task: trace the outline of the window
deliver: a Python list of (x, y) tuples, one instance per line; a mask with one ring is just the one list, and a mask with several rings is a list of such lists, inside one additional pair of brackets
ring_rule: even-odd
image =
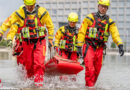
[(77, 8), (78, 7), (76, 2), (72, 2), (71, 7), (72, 8)]
[(70, 7), (70, 2), (65, 2), (65, 8), (70, 8), (71, 6)]
[(52, 13), (53, 15), (57, 15), (57, 10), (56, 9), (52, 9)]
[(129, 14), (130, 14), (130, 8), (126, 8), (126, 13)]
[(119, 15), (117, 19), (120, 21), (124, 21), (124, 15)]
[[(126, 15), (126, 20), (129, 21), (130, 21), (130, 15)], [(130, 25), (130, 24), (129, 23), (129, 25)]]
[(117, 14), (117, 8), (111, 8), (111, 13), (113, 14)]
[[(130, 7), (130, 0), (127, 0), (126, 5), (126, 6)], [(125, 1), (124, 0), (124, 2), (125, 2)]]
[(64, 10), (63, 9), (59, 9), (58, 11), (58, 15), (63, 15), (64, 14)]
[(86, 0), (87, 1), (83, 1), (83, 6), (88, 6), (88, 1)]
[(119, 3), (119, 7), (124, 7), (125, 3), (124, 5), (125, 1), (124, 0), (120, 0)]
[(96, 6), (94, 1), (90, 1), (89, 6), (93, 8)]
[(64, 4), (65, 3), (60, 2), (57, 4), (58, 8), (63, 8)]
[(52, 8), (57, 8), (57, 3), (55, 2), (54, 1), (51, 5)]
[(119, 14), (124, 14), (124, 8), (119, 8)]

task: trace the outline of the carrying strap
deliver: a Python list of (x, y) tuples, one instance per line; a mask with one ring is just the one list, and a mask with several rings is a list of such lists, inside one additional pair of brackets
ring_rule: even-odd
[(84, 59), (87, 53), (87, 51), (89, 47), (89, 43), (86, 43), (86, 46), (85, 51), (83, 57)]

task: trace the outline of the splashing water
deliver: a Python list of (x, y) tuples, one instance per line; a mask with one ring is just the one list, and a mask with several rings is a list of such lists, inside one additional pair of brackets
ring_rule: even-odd
[[(118, 56), (107, 56), (104, 62), (104, 64), (103, 66), (97, 82), (96, 84), (96, 88), (99, 90), (130, 90), (130, 75), (130, 63), (129, 56), (124, 56), (126, 57), (121, 58)], [(27, 88), (31, 88), (35, 87), (33, 86), (34, 82), (30, 79), (26, 79), (25, 77), (26, 73), (22, 65), (17, 66), (16, 61), (12, 60), (0, 60), (0, 78), (3, 85), (3, 87), (0, 87), (0, 89), (10, 89)], [(85, 70), (84, 70), (77, 75), (49, 75), (45, 73), (44, 77), (44, 81), (43, 84), (44, 84), (42, 88), (44, 89), (48, 89), (49, 90), (51, 87), (51, 90), (63, 89), (66, 90), (73, 89), (73, 88), (77, 90), (85, 90), (85, 79), (84, 81), (85, 74)], [(76, 76), (76, 81), (75, 79)]]

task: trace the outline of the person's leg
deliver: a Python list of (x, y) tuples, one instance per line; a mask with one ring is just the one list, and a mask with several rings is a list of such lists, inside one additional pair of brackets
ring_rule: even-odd
[(72, 52), (71, 55), (70, 59), (74, 61), (78, 61), (77, 60), (78, 57), (77, 52)]
[(24, 67), (23, 63), (24, 65), (23, 55), (22, 51), (23, 52), (22, 48), (23, 50), (22, 43), (20, 43), (19, 39), (16, 39), (15, 42), (15, 46), (13, 48), (13, 56), (14, 54), (17, 58), (17, 64), (19, 65), (23, 65)]
[[(18, 65), (22, 64), (24, 67), (25, 64), (24, 63), (23, 56), (24, 58), (23, 53), (19, 54), (21, 55), (17, 55), (17, 63)], [(22, 50), (22, 52), (23, 52), (23, 51)]]
[(95, 67), (95, 74), (96, 78), (95, 79), (95, 84), (96, 82), (98, 77), (102, 66), (103, 58), (103, 48), (101, 47), (99, 47), (95, 52), (96, 57), (94, 65)]
[(60, 54), (59, 54), (62, 58), (67, 59), (68, 59), (68, 52), (67, 52), (64, 50), (60, 50)]
[[(77, 52), (72, 52), (71, 55), (70, 59), (74, 61), (77, 61), (78, 59), (78, 57)], [(69, 79), (71, 79), (71, 81), (76, 81), (76, 75), (75, 75)]]
[(25, 70), (27, 71), (27, 76), (28, 78), (32, 78), (33, 76), (33, 56), (32, 58), (34, 44), (30, 44), (29, 42), (23, 41), (23, 58), (25, 66)]
[(41, 44), (39, 40), (38, 43), (37, 41), (36, 48), (33, 53), (34, 59), (33, 65), (34, 67), (34, 80), (35, 86), (43, 86), (43, 79), (45, 68), (44, 64), (46, 51), (46, 40), (45, 39), (41, 41)]
[[(95, 82), (95, 71), (94, 62), (95, 56), (95, 52), (92, 46), (89, 46), (85, 57), (84, 56), (85, 68), (85, 76), (86, 86), (91, 87), (93, 87), (95, 84), (94, 80)], [(83, 50), (83, 55), (85, 51), (87, 45), (85, 44), (84, 43)]]

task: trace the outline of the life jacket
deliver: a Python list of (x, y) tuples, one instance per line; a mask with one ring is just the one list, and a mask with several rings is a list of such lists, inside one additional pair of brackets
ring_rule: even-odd
[(46, 36), (46, 30), (44, 26), (42, 25), (38, 16), (38, 10), (39, 6), (37, 5), (35, 9), (35, 12), (32, 13), (36, 15), (32, 18), (29, 18), (27, 15), (31, 14), (25, 10), (27, 9), (24, 7), (23, 7), (25, 14), (25, 19), (20, 16), (18, 12), (15, 13), (18, 15), (23, 21), (24, 19), (24, 25), (23, 26), (18, 28), (18, 32), (19, 36), (22, 40), (25, 39), (36, 39), (41, 38)]
[[(109, 34), (110, 36), (109, 31), (109, 16), (106, 15), (103, 21), (100, 17), (99, 19), (99, 17), (96, 13), (92, 13), (92, 14), (94, 18), (92, 26), (88, 27), (87, 30), (85, 38), (86, 38), (87, 42), (96, 44), (101, 42), (102, 43), (106, 43), (108, 40)], [(93, 20), (89, 17), (86, 18), (88, 18), (92, 21)], [(92, 42), (93, 41), (95, 42)]]
[(77, 38), (78, 28), (75, 27), (72, 31), (73, 32), (68, 31), (70, 30), (69, 26), (64, 26), (65, 30), (65, 31), (64, 33), (61, 29), (60, 31), (62, 32), (63, 36), (60, 41), (60, 45), (59, 48), (62, 49), (69, 51), (77, 51), (77, 46), (76, 48), (77, 44)]

